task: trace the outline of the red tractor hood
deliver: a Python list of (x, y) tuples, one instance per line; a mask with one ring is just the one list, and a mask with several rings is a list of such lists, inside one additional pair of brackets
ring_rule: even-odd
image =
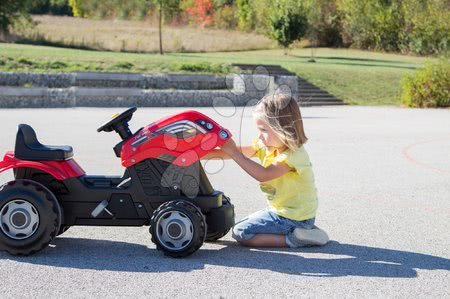
[(122, 166), (128, 167), (136, 164), (143, 160), (150, 158), (155, 158), (169, 162), (176, 165), (185, 167), (191, 165), (212, 150), (230, 139), (232, 135), (228, 130), (224, 128), (208, 117), (197, 111), (191, 110), (166, 117), (148, 125), (135, 133), (132, 137), (125, 141), (122, 147), (121, 154)]

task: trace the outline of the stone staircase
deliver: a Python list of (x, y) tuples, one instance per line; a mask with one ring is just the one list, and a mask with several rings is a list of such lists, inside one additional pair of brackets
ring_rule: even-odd
[[(304, 79), (297, 76), (298, 84), (297, 96), (298, 100), (300, 106), (314, 106), (337, 105), (346, 105), (343, 101), (337, 98), (333, 95), (324, 90), (323, 90)], [(232, 65), (240, 69), (245, 72), (249, 72), (255, 74), (265, 74), (273, 76), (296, 76), (296, 74), (291, 72), (284, 68), (278, 65), (266, 65), (244, 64), (234, 64)]]

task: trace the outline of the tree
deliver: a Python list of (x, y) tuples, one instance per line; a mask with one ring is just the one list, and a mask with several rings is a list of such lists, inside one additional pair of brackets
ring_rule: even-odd
[(450, 8), (448, 0), (436, 0), (432, 1), (402, 1), (401, 4), (404, 12), (405, 22), (404, 30), (402, 27), (403, 44), (400, 47), (401, 49), (423, 55), (436, 54), (448, 54), (450, 42)]
[(72, 10), (73, 16), (78, 17), (84, 17), (85, 13), (85, 9), (83, 8), (83, 4), (81, 0), (68, 0), (68, 3)]
[(194, 0), (191, 6), (188, 6), (186, 9), (187, 13), (195, 17), (195, 22), (201, 26), (203, 27), (207, 25), (211, 24), (212, 20), (214, 4), (212, 0)]
[(28, 13), (28, 9), (31, 3), (30, 0), (2, 0), (0, 7), (0, 29), (1, 33), (7, 35), (13, 24), (17, 21), (22, 20), (26, 20), (30, 21), (31, 19)]
[[(160, 54), (163, 55), (164, 53), (163, 49), (162, 34), (162, 27), (164, 20), (164, 16), (168, 16), (173, 19), (174, 14), (180, 10), (180, 0), (155, 0), (159, 2), (159, 42)], [(151, 5), (152, 1), (149, 1), (149, 5), (151, 8)]]
[(308, 26), (306, 12), (300, 1), (292, 0), (278, 0), (275, 4), (269, 19), (270, 28), (268, 34), (271, 38), (277, 41), (279, 45), (283, 47), (285, 50), (295, 41), (300, 39), (305, 36)]
[(351, 42), (353, 46), (364, 49), (395, 51), (399, 51), (399, 46), (402, 42), (405, 25), (404, 13), (402, 7), (402, 0), (392, 0), (388, 1), (384, 0), (339, 0), (338, 5), (343, 14), (343, 34)]
[(254, 29), (255, 27), (255, 12), (252, 5), (253, 4), (251, 0), (237, 0), (236, 4), (238, 8), (239, 24), (239, 28), (244, 31), (250, 31)]

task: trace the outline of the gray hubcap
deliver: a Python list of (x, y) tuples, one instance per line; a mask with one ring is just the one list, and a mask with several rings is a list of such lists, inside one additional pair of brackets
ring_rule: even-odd
[(36, 208), (32, 204), (27, 201), (23, 200), (14, 200), (9, 202), (1, 209), (0, 214), (0, 227), (4, 234), (10, 238), (17, 240), (25, 239), (33, 235), (36, 231), (39, 225), (39, 215)]
[(179, 211), (170, 211), (163, 214), (157, 221), (156, 226), (157, 237), (161, 242), (162, 245), (167, 248), (173, 250), (181, 250), (187, 247), (191, 242), (193, 238), (193, 225), (189, 217), (183, 213)]

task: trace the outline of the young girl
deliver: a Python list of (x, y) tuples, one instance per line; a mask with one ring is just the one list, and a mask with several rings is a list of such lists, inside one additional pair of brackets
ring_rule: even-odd
[[(314, 178), (309, 157), (303, 146), (307, 139), (304, 133), (302, 119), (297, 102), (291, 96), (280, 94), (266, 96), (259, 101), (254, 109), (254, 117), (259, 134), (258, 138), (255, 138), (252, 145), (238, 148), (232, 138), (218, 149), (209, 154), (207, 158), (231, 158), (251, 176), (260, 182), (260, 187), (267, 198), (268, 208), (250, 215), (237, 223), (233, 229), (233, 236), (241, 245), (257, 247), (297, 247), (311, 245), (324, 245), (329, 241), (326, 233), (314, 225), (317, 207), (318, 203)], [(249, 158), (256, 157), (261, 160), (262, 166)]]

